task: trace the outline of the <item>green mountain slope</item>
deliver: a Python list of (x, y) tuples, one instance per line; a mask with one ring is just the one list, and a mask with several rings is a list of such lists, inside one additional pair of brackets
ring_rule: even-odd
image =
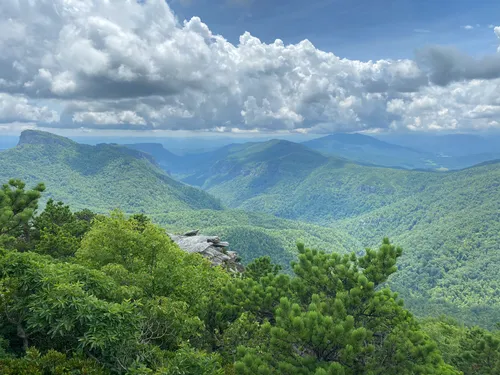
[(0, 180), (5, 181), (11, 178), (19, 178), (31, 184), (43, 181), (47, 188), (47, 196), (71, 204), (74, 209), (89, 208), (99, 212), (106, 212), (117, 207), (128, 212), (154, 212), (161, 213), (174, 210), (201, 209), (221, 209), (220, 203), (208, 194), (195, 188), (188, 186), (173, 179), (157, 166), (149, 155), (120, 146), (103, 144), (95, 146), (78, 144), (66, 138), (43, 132), (28, 130), (22, 133), (18, 146), (0, 153)]
[(493, 269), (499, 265), (500, 233), (500, 163), (492, 162), (459, 171), (439, 172), (396, 169), (360, 165), (340, 158), (327, 158), (306, 148), (283, 142), (240, 145), (238, 150), (227, 157), (216, 161), (207, 178), (201, 177), (203, 187), (231, 207), (253, 212), (264, 212), (282, 217), (331, 227), (348, 233), (364, 246), (374, 246), (386, 235), (406, 250), (401, 263), (402, 271), (391, 281), (396, 289), (401, 292), (415, 311), (425, 314), (427, 310), (450, 312), (471, 322), (482, 322), (487, 325), (493, 324), (496, 316), (500, 316), (500, 297), (496, 287), (500, 282), (500, 274)]
[(500, 164), (497, 162), (442, 175), (436, 188), (429, 188), (388, 205), (359, 216), (338, 222), (335, 224), (358, 238), (364, 238), (366, 245), (376, 244), (381, 236), (388, 236), (407, 250), (400, 264), (401, 271), (391, 281), (395, 289), (401, 292), (415, 311), (428, 314), (434, 310), (442, 311), (444, 305), (454, 310), (458, 316), (471, 322), (489, 321), (488, 324), (496, 323), (491, 318), (500, 316), (500, 295), (497, 287), (500, 283), (500, 274), (497, 269), (500, 262)]
[(469, 322), (492, 326), (500, 315), (499, 274), (496, 269), (500, 263), (500, 162), (490, 162), (460, 171), (440, 172), (395, 169), (362, 165), (339, 157), (328, 157), (299, 144), (283, 141), (229, 145), (217, 151), (204, 154), (179, 167), (185, 182), (201, 187), (218, 198), (232, 209), (216, 211), (221, 206), (210, 195), (175, 181), (153, 164), (151, 155), (114, 145), (83, 146), (66, 139), (37, 132), (24, 132), (18, 147), (0, 153), (0, 179), (5, 180), (12, 177), (25, 179), (30, 183), (45, 181), (51, 195), (72, 205), (76, 209), (86, 207), (102, 212), (119, 206), (127, 212), (144, 212), (170, 230), (180, 232), (193, 229), (224, 237), (246, 262), (260, 255), (271, 255), (274, 261), (286, 265), (295, 255), (295, 240), (303, 241), (310, 247), (341, 252), (358, 251), (365, 246), (376, 246), (385, 235), (405, 250), (400, 265), (401, 271), (389, 281), (402, 294), (413, 311), (423, 315), (442, 312), (449, 313)]
[(201, 187), (220, 199), (230, 207), (252, 211), (265, 212), (285, 218), (303, 220), (326, 225), (331, 221), (355, 216), (392, 203), (418, 191), (424, 190), (440, 179), (440, 174), (427, 172), (364, 166), (341, 158), (327, 157), (302, 145), (286, 141), (270, 141), (262, 143), (253, 143), (233, 146), (221, 153), (218, 159), (210, 161), (211, 165), (184, 178), (183, 181)]
[(218, 236), (229, 242), (232, 249), (236, 250), (245, 264), (258, 257), (267, 255), (271, 257), (273, 261), (288, 269), (290, 261), (294, 260), (297, 254), (296, 242), (302, 242), (311, 247), (329, 252), (334, 251), (341, 253), (359, 252), (362, 248), (361, 243), (343, 229), (335, 228), (329, 228), (297, 221), (288, 220), (265, 214), (238, 210), (226, 210), (222, 211), (210, 210), (199, 210), (194, 213), (190, 211), (182, 211), (149, 215), (155, 222), (178, 234), (193, 229), (199, 229), (205, 234)]
[[(43, 181), (48, 188), (44, 195), (45, 199), (52, 197), (70, 204), (73, 209), (89, 208), (98, 212), (106, 212), (117, 207), (129, 213), (144, 212), (158, 223), (172, 231), (180, 233), (195, 228), (201, 229), (204, 234), (217, 235), (230, 242), (233, 249), (238, 251), (245, 263), (259, 256), (270, 255), (274, 261), (287, 267), (296, 255), (296, 241), (302, 241), (311, 246), (329, 251), (349, 252), (359, 250), (361, 245), (344, 231), (279, 218), (269, 215), (232, 210), (221, 210), (218, 201), (203, 191), (176, 181), (168, 176), (155, 164), (151, 154), (169, 152), (153, 144), (144, 144), (140, 146), (149, 148), (150, 154), (115, 145), (102, 144), (97, 146), (81, 145), (66, 138), (43, 132), (24, 131), (18, 146), (0, 154), (0, 181), (6, 181), (10, 178), (20, 178), (31, 184)], [(226, 152), (237, 155), (238, 145), (231, 145)]]

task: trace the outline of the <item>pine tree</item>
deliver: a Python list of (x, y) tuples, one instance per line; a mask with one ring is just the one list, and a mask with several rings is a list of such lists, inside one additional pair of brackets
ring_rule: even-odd
[(29, 233), (27, 224), (32, 218), (34, 213), (38, 207), (38, 201), (42, 193), (45, 189), (44, 185), (40, 183), (31, 190), (25, 190), (26, 184), (20, 180), (12, 179), (7, 184), (3, 184), (0, 190), (0, 245), (13, 247), (22, 245), (21, 236), (24, 241), (29, 241)]
[[(273, 294), (280, 300), (262, 325), (262, 330), (270, 329), (269, 341), (254, 345), (244, 345), (239, 348), (239, 359), (235, 365), (237, 374), (342, 374), (346, 375), (365, 374), (454, 374), (454, 370), (444, 364), (435, 345), (420, 329), (414, 318), (403, 306), (397, 295), (382, 285), (396, 269), (396, 260), (403, 253), (385, 238), (378, 251), (367, 250), (365, 256), (342, 255), (311, 250), (299, 244), (299, 259), (293, 266), (295, 276), (290, 283), (290, 288)], [(259, 291), (259, 286), (254, 286), (251, 290)], [(262, 281), (267, 281), (265, 277), (260, 279), (262, 288)], [(268, 302), (266, 306), (274, 306)]]

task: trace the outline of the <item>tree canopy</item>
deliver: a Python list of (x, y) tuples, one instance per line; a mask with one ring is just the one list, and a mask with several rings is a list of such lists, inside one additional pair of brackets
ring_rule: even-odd
[(388, 278), (397, 273), (397, 263), (403, 251), (385, 238), (377, 249), (367, 249), (363, 254), (317, 251), (299, 243), (297, 247), (298, 256), (287, 274), (268, 257), (257, 258), (240, 274), (231, 274), (221, 267), (215, 267), (199, 254), (189, 254), (178, 248), (164, 231), (143, 214), (127, 215), (117, 209), (106, 215), (97, 215), (88, 210), (73, 212), (65, 203), (49, 200), (41, 214), (35, 212), (43, 185), (26, 192), (24, 182), (14, 181), (3, 189), (2, 212), (13, 212), (0, 222), (0, 374), (150, 374), (154, 375), (341, 374), (444, 374), (498, 374), (500, 359), (500, 338), (498, 332), (461, 325), (447, 318), (420, 321), (404, 307), (403, 301), (387, 285)]

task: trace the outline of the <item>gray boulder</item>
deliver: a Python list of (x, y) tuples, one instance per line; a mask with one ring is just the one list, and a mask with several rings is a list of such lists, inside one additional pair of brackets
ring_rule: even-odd
[(221, 266), (232, 272), (244, 272), (244, 266), (240, 263), (236, 252), (227, 250), (229, 243), (220, 241), (220, 237), (214, 236), (198, 235), (199, 231), (189, 231), (182, 235), (178, 235), (167, 233), (172, 240), (174, 242), (183, 250), (189, 253), (198, 253), (206, 258), (215, 266)]

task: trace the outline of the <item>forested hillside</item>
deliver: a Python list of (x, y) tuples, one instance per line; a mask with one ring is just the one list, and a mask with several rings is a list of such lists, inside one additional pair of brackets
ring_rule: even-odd
[(247, 212), (240, 210), (198, 210), (194, 215), (192, 211), (181, 211), (164, 214), (150, 215), (153, 221), (174, 232), (181, 233), (196, 228), (209, 235), (217, 235), (229, 242), (232, 249), (236, 250), (245, 263), (262, 256), (268, 256), (276, 263), (284, 267), (286, 271), (290, 270), (289, 263), (297, 257), (296, 241), (309, 244), (312, 248), (328, 251), (333, 247), (340, 253), (358, 252), (363, 249), (362, 243), (344, 230), (337, 228), (329, 228), (293, 220), (287, 220), (263, 213)]
[(376, 243), (379, 236), (389, 235), (408, 250), (401, 262), (400, 273), (391, 280), (395, 289), (400, 291), (416, 312), (423, 314), (433, 311), (449, 312), (453, 309), (456, 316), (468, 321), (494, 324), (496, 317), (500, 316), (500, 301), (497, 286), (500, 282), (500, 277), (496, 269), (500, 261), (500, 196), (498, 189), (500, 185), (500, 163), (490, 164), (444, 175), (440, 181), (440, 189), (429, 189), (368, 213), (350, 219), (339, 221), (335, 225), (346, 230), (357, 238), (364, 238), (367, 245)]
[[(7, 179), (19, 175), (31, 182), (44, 181), (47, 187), (45, 196), (66, 202), (76, 209), (88, 208), (101, 213), (118, 207), (129, 213), (140, 212), (148, 214), (152, 220), (173, 232), (201, 229), (205, 234), (223, 236), (240, 255), (244, 263), (266, 254), (290, 272), (289, 264), (297, 255), (295, 241), (302, 241), (313, 248), (329, 251), (334, 247), (339, 253), (360, 252), (367, 246), (376, 246), (382, 237), (389, 236), (406, 249), (400, 263), (400, 272), (389, 280), (390, 285), (401, 294), (414, 312), (421, 316), (440, 313), (450, 314), (463, 321), (493, 328), (500, 313), (500, 302), (496, 285), (500, 284), (500, 277), (495, 268), (499, 261), (500, 163), (493, 162), (456, 172), (429, 172), (366, 166), (339, 158), (329, 158), (302, 145), (286, 141), (276, 141), (226, 146), (218, 152), (205, 154), (204, 158), (190, 164), (183, 179), (206, 189), (231, 208), (221, 210), (216, 198), (172, 179), (159, 169), (150, 155), (114, 145), (84, 146), (63, 138), (42, 133), (24, 132), (19, 147), (0, 153), (0, 175)], [(163, 149), (155, 148), (162, 155)]]
[(386, 234), (408, 249), (401, 261), (401, 271), (391, 281), (391, 285), (402, 294), (414, 311), (422, 315), (437, 312), (450, 313), (464, 321), (492, 326), (500, 315), (500, 302), (496, 285), (500, 284), (500, 276), (494, 269), (499, 262), (500, 234), (500, 192), (500, 163), (492, 162), (455, 172), (428, 172), (365, 166), (338, 158), (327, 158), (303, 147), (286, 141), (272, 141), (267, 143), (232, 146), (219, 155), (220, 160), (205, 159), (213, 165), (185, 179), (201, 186), (230, 206), (253, 212), (258, 216), (263, 212), (282, 217), (329, 227), (347, 243), (357, 243), (359, 249), (377, 244)]
[(100, 212), (106, 212), (115, 208), (120, 208), (128, 212), (162, 213), (173, 210), (198, 209), (206, 208), (221, 209), (219, 201), (206, 193), (174, 180), (155, 164), (153, 159), (147, 154), (120, 146), (104, 144), (93, 146), (79, 144), (68, 139), (44, 132), (27, 130), (22, 133), (18, 146), (0, 153), (0, 179), (6, 181), (12, 178), (20, 178), (29, 183), (44, 182), (47, 188), (48, 196), (70, 203), (76, 208), (88, 208)]
[(384, 239), (376, 250), (367, 249), (361, 255), (318, 252), (298, 243), (298, 260), (292, 263), (293, 275), (286, 275), (266, 257), (256, 259), (240, 274), (231, 274), (222, 267), (214, 267), (199, 254), (190, 254), (179, 249), (160, 227), (154, 226), (146, 215), (127, 216), (118, 211), (105, 215), (97, 215), (89, 210), (74, 212), (67, 206), (50, 200), (39, 215), (33, 216), (45, 187), (40, 184), (29, 190), (20, 180), (10, 180), (0, 191), (0, 373), (7, 375), (62, 374), (238, 375), (263, 374), (337, 374), (341, 375), (382, 374), (496, 375), (500, 367), (500, 337), (498, 332), (466, 327), (444, 317), (418, 322), (404, 306), (403, 301), (383, 284), (395, 271), (403, 250)]

